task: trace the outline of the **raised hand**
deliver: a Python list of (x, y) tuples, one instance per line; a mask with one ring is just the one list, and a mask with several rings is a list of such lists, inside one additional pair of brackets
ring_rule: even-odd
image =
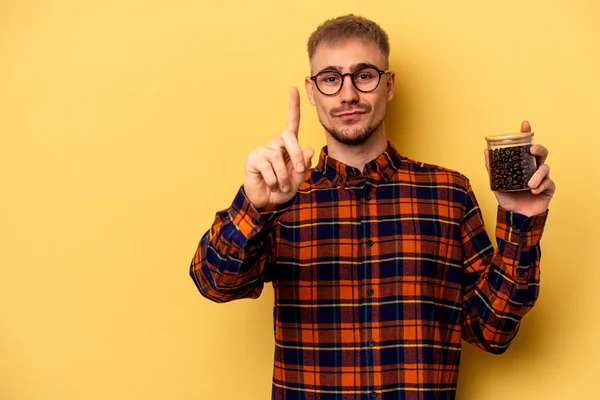
[[(494, 192), (500, 206), (507, 210), (520, 213), (529, 216), (543, 213), (547, 210), (551, 199), (555, 192), (555, 183), (550, 179), (549, 172), (549, 167), (545, 162), (548, 155), (548, 151), (544, 146), (536, 144), (530, 147), (530, 153), (536, 157), (537, 167), (536, 171), (528, 183), (530, 190), (519, 191), (515, 192)], [(521, 132), (531, 132), (531, 128), (528, 121), (523, 121), (521, 127)], [(489, 172), (489, 157), (487, 149), (485, 150), (486, 166)]]
[(300, 101), (298, 89), (294, 86), (290, 91), (290, 97), (289, 110), (286, 129), (274, 140), (265, 146), (260, 147), (247, 156), (244, 183), (244, 189), (247, 197), (256, 209), (260, 211), (270, 211), (294, 198), (299, 186), (305, 181), (306, 172), (310, 166), (311, 159), (314, 153), (313, 149), (302, 150), (298, 141), (298, 135), (300, 116)]

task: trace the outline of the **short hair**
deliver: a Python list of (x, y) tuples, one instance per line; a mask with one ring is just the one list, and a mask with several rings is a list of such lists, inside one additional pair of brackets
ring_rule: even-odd
[(313, 59), (317, 46), (321, 43), (332, 45), (344, 40), (355, 38), (370, 40), (376, 43), (384, 57), (385, 62), (388, 62), (390, 51), (389, 39), (387, 33), (376, 23), (366, 18), (352, 14), (347, 15), (328, 20), (323, 23), (310, 35), (307, 46), (309, 60)]

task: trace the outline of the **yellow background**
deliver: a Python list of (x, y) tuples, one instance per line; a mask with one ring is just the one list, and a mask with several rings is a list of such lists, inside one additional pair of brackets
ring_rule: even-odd
[[(459, 380), (459, 400), (542, 399), (599, 399), (600, 332), (598, 175), (600, 66), (600, 3), (594, 0), (552, 1), (322, 1), (280, 2), (152, 1), (0, 0), (0, 263), (0, 400), (45, 399), (269, 399), (273, 346), (270, 286), (259, 300), (218, 305), (201, 298), (188, 275), (189, 264), (201, 235), (209, 228), (215, 212), (228, 206), (241, 183), (246, 154), (278, 135), (285, 125), (289, 85), (301, 86), (308, 69), (304, 43), (313, 29), (325, 19), (353, 11), (378, 21), (388, 31), (392, 45), (391, 68), (397, 72), (397, 92), (388, 112), (388, 133), (401, 153), (412, 158), (457, 169), (471, 178), (490, 232), (494, 229), (495, 206), (483, 162), (484, 136), (517, 131), (522, 119), (530, 119), (537, 141), (550, 148), (549, 164), (558, 187), (543, 240), (542, 287), (538, 304), (524, 320), (520, 334), (504, 356), (491, 356), (465, 344)], [(319, 149), (325, 143), (322, 130), (302, 88), (301, 144)]]

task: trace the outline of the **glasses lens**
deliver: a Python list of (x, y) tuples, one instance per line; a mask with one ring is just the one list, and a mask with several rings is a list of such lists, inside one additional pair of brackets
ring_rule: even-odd
[(323, 71), (317, 75), (316, 79), (316, 83), (319, 90), (325, 94), (333, 94), (337, 92), (342, 84), (342, 76), (338, 72), (334, 71)]
[(378, 70), (374, 68), (369, 67), (354, 72), (352, 76), (353, 81), (356, 87), (361, 91), (368, 92), (376, 89), (379, 83), (380, 77)]

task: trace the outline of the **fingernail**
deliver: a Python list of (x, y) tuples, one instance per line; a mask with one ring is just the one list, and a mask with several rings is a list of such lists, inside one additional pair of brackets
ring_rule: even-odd
[(304, 164), (302, 162), (298, 162), (296, 166), (296, 170), (299, 172), (303, 172), (305, 167), (304, 168)]
[(284, 192), (288, 192), (288, 186), (282, 186), (281, 190)]

